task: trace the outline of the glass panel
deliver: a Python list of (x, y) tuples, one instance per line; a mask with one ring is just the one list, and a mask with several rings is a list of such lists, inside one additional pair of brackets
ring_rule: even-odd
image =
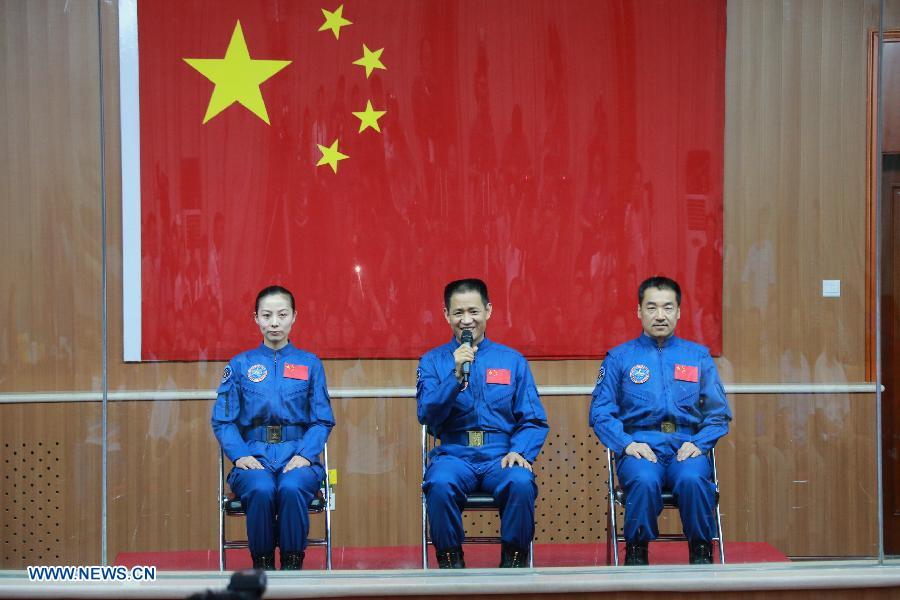
[[(111, 200), (111, 236), (109, 286), (110, 393), (120, 399), (109, 408), (109, 560), (180, 570), (218, 568), (219, 444), (209, 425), (213, 407), (230, 462), (251, 455), (275, 473), (294, 455), (315, 454), (315, 429), (331, 419), (316, 391), (326, 375), (335, 427), (329, 438), (329, 467), (333, 469), (335, 569), (417, 568), (421, 567), (421, 415), (444, 439), (494, 464), (514, 442), (527, 459), (535, 458), (507, 421), (522, 418), (529, 389), (522, 360), (495, 347), (505, 343), (528, 358), (550, 430), (536, 460), (535, 565), (607, 565), (606, 451), (588, 422), (592, 389), (603, 378), (622, 407), (619, 442), (646, 441), (665, 463), (689, 440), (705, 451), (713, 441), (693, 412), (708, 413), (717, 398), (711, 363), (724, 383), (734, 420), (716, 448), (727, 561), (783, 564), (790, 558), (868, 558), (878, 555), (874, 365), (872, 224), (864, 207), (866, 160), (865, 39), (879, 23), (879, 2), (681, 4), (520, 2), (348, 3), (339, 17), (310, 2), (232, 3), (138, 3), (132, 15), (140, 44), (140, 120), (121, 124), (141, 156), (123, 176), (122, 206)], [(646, 354), (608, 351), (641, 335), (637, 284), (659, 272), (679, 280), (683, 293), (676, 336), (708, 346), (713, 363), (699, 350), (668, 347)], [(413, 388), (454, 384), (452, 358), (417, 360), (475, 322), (477, 352), (470, 383), (446, 417), (413, 407)], [(444, 313), (443, 285), (463, 275), (485, 278), (493, 310), (476, 317)], [(295, 550), (297, 511), (282, 507), (288, 517), (273, 528), (257, 517), (261, 544)], [(292, 290), (298, 315), (288, 336), (280, 305), (255, 306), (257, 291), (273, 283)], [(229, 97), (227, 79), (245, 46), (257, 79)], [(649, 558), (654, 565), (687, 563), (688, 545), (651, 543)], [(496, 536), (497, 514), (465, 511), (468, 535)], [(501, 552), (495, 545), (466, 545), (467, 566), (497, 566)], [(247, 549), (229, 550), (228, 570), (250, 565)], [(681, 532), (677, 511), (663, 511), (660, 531)], [(227, 538), (244, 537), (245, 518), (228, 517)], [(305, 567), (324, 567), (324, 549), (310, 548)], [(311, 536), (322, 535), (322, 517), (312, 515)], [(284, 340), (321, 358), (281, 347)]]
[(3, 26), (0, 64), (5, 65), (0, 95), (0, 166), (0, 194), (3, 216), (0, 226), (0, 293), (4, 322), (0, 339), (0, 474), (3, 492), (0, 516), (0, 569), (23, 569), (28, 565), (98, 564), (102, 556), (102, 450), (101, 399), (103, 370), (101, 201), (99, 103), (98, 34), (96, 8), (87, 3), (75, 3), (64, 12), (46, 2), (0, 4), (0, 22)]
[[(520, 418), (529, 388), (522, 361), (496, 348), (507, 344), (527, 357), (550, 430), (536, 459), (535, 564), (541, 566), (607, 564), (606, 450), (587, 421), (595, 382), (604, 379), (625, 408), (639, 397), (662, 408), (643, 417), (622, 412), (623, 435), (652, 442), (665, 460), (686, 436), (706, 448), (689, 417), (694, 387), (710, 383), (703, 358), (660, 351), (650, 360), (610, 349), (641, 334), (636, 285), (658, 272), (679, 279), (683, 293), (676, 335), (709, 347), (735, 418), (716, 450), (729, 563), (879, 556), (874, 336), (875, 240), (882, 240), (882, 357), (889, 391), (893, 357), (893, 247), (897, 174), (893, 59), (900, 6), (885, 2), (883, 46), (876, 46), (880, 2), (655, 4), (628, 2), (444, 2), (353, 3), (328, 17), (315, 2), (231, 3), (99, 3), (73, 3), (63, 12), (52, 2), (5, 3), (0, 10), (5, 33), (0, 158), (4, 208), (1, 289), (8, 324), (0, 341), (4, 495), (2, 569), (39, 564), (95, 564), (107, 562), (178, 570), (218, 568), (220, 454), (209, 418), (224, 378), (219, 422), (237, 413), (232, 459), (245, 449), (275, 471), (295, 454), (316, 460), (315, 427), (331, 421), (317, 388), (327, 376), (335, 427), (329, 439), (335, 569), (421, 567), (421, 428), (413, 403), (416, 384), (451, 382), (452, 359), (417, 360), (475, 322), (487, 328), (466, 388), (448, 418), (421, 411), (445, 441), (495, 461), (507, 450), (502, 422)], [(298, 313), (289, 341), (317, 355), (267, 350), (253, 302), (259, 289), (274, 282), (294, 291)], [(472, 275), (488, 281), (492, 313), (444, 318), (442, 289), (450, 279)], [(865, 162), (874, 140), (864, 129), (867, 50), (883, 66), (884, 155)], [(236, 58), (243, 44), (258, 70), (253, 84), (229, 98), (214, 60)], [(892, 437), (885, 437), (885, 553), (895, 555), (894, 452)], [(116, 24), (131, 15), (140, 40), (140, 62), (120, 74)], [(465, 511), (468, 535), (497, 535), (497, 514)], [(467, 566), (497, 566), (501, 551), (494, 545), (465, 545)], [(653, 565), (686, 563), (686, 545), (651, 543)], [(106, 519), (103, 514), (103, 389), (109, 390)], [(864, 210), (865, 174), (881, 165), (880, 194)], [(102, 37), (106, 141), (101, 142), (99, 61)], [(229, 550), (228, 570), (250, 565), (247, 550)], [(661, 532), (682, 531), (676, 510), (660, 517)], [(244, 537), (245, 518), (227, 518), (227, 537)], [(108, 276), (108, 336), (104, 338), (102, 274)], [(893, 432), (893, 397), (885, 393), (884, 430)], [(305, 567), (324, 567), (324, 549), (310, 548)], [(139, 120), (129, 121), (129, 94), (140, 102)], [(311, 537), (323, 535), (323, 517), (312, 515)], [(517, 438), (526, 459), (536, 449)], [(109, 195), (104, 224), (102, 185)]]

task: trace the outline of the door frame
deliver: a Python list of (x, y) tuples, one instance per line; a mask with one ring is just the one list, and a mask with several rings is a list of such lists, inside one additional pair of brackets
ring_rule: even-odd
[[(866, 316), (865, 377), (868, 382), (876, 382), (876, 330), (877, 326), (876, 311), (876, 298), (877, 248), (878, 196), (880, 167), (882, 159), (878, 135), (879, 85), (880, 38), (878, 30), (870, 30), (868, 38), (867, 74), (866, 155), (866, 221), (867, 225), (866, 244), (866, 281), (865, 285), (866, 301)], [(900, 43), (900, 29), (882, 31), (884, 43)]]
[[(882, 307), (877, 296), (881, 293), (878, 278), (880, 272), (883, 278), (884, 256), (878, 252), (882, 237), (886, 232), (879, 229), (879, 220), (883, 220), (883, 198), (879, 197), (879, 192), (883, 193), (881, 177), (884, 155), (881, 151), (879, 109), (881, 38), (886, 43), (900, 43), (900, 30), (886, 30), (880, 33), (876, 30), (870, 30), (868, 38), (866, 140), (866, 316), (866, 343), (865, 372), (867, 381), (882, 383), (879, 363), (881, 359), (878, 346), (882, 342), (884, 321), (879, 318), (878, 312)], [(883, 459), (886, 449), (884, 445), (884, 396), (880, 389), (875, 394), (880, 400), (878, 441), (879, 513), (879, 554), (881, 559), (887, 554), (888, 528), (891, 519), (887, 519), (886, 480), (894, 481), (900, 474), (893, 471), (887, 472), (885, 466), (889, 463)]]

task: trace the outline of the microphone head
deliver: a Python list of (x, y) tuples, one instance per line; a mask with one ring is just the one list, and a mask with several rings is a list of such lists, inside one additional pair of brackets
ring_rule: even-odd
[(461, 344), (467, 344), (471, 345), (474, 339), (471, 330), (467, 330), (462, 331), (461, 338)]

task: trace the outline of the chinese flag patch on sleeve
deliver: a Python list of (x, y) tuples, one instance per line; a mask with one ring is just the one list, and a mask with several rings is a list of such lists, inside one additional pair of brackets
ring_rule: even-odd
[(308, 380), (309, 376), (308, 370), (308, 366), (304, 365), (285, 363), (284, 370), (284, 377), (286, 378), (300, 380)]
[(511, 381), (511, 373), (509, 369), (488, 368), (486, 372), (486, 383), (491, 384), (500, 384), (509, 385)]
[(693, 382), (698, 382), (699, 377), (698, 372), (698, 367), (678, 364), (675, 364), (675, 379), (680, 381)]

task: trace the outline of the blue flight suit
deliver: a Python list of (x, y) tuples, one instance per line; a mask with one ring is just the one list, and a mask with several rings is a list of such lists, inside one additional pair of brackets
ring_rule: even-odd
[[(538, 492), (533, 473), (522, 467), (500, 468), (501, 459), (510, 452), (516, 452), (532, 463), (539, 453), (550, 428), (526, 359), (517, 351), (484, 338), (479, 345), (475, 360), (472, 364), (468, 385), (463, 390), (456, 379), (453, 353), (460, 345), (455, 339), (426, 353), (419, 362), (417, 388), (417, 413), (419, 422), (427, 426), (442, 442), (429, 453), (430, 463), (424, 477), (423, 488), (426, 495), (432, 539), (437, 551), (446, 551), (461, 546), (464, 535), (461, 513), (466, 494), (479, 489), (492, 494), (500, 506), (502, 542), (519, 549), (527, 549), (534, 536), (534, 505)], [(484, 431), (484, 446), (468, 446), (468, 431)]]
[[(706, 347), (671, 335), (660, 345), (652, 338), (643, 334), (637, 338), (610, 350), (601, 366), (590, 409), (590, 423), (601, 442), (615, 452), (617, 476), (626, 493), (624, 536), (629, 543), (644, 544), (658, 537), (657, 519), (662, 510), (661, 492), (664, 487), (672, 490), (677, 500), (685, 535), (691, 541), (710, 541), (716, 532), (712, 514), (715, 504), (715, 488), (711, 478), (711, 468), (707, 453), (728, 430), (728, 424), (732, 417), (716, 367)], [(642, 442), (649, 445), (657, 457), (658, 463), (625, 455), (625, 449), (631, 442)], [(691, 441), (704, 454), (679, 462), (674, 457), (684, 441)], [(662, 432), (663, 421), (674, 423), (677, 431), (669, 433)]]
[[(253, 456), (266, 468), (262, 470), (232, 468), (228, 480), (231, 489), (241, 500), (246, 512), (249, 549), (255, 555), (271, 553), (276, 545), (275, 518), (277, 513), (279, 532), (277, 543), (283, 552), (303, 551), (306, 547), (309, 524), (308, 506), (326, 475), (318, 459), (334, 423), (323, 366), (317, 356), (289, 344), (277, 351), (263, 345), (235, 356), (225, 369), (211, 417), (212, 428), (226, 456), (233, 462), (244, 456)], [(311, 465), (283, 473), (282, 469), (295, 454), (310, 460)], [(266, 425), (281, 425), (283, 442), (267, 443)]]

